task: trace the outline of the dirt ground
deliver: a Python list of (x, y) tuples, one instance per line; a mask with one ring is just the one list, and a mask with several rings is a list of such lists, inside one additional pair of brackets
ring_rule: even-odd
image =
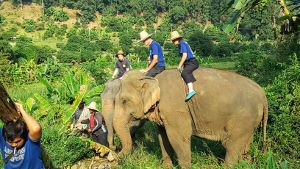
[(86, 159), (82, 160), (78, 162), (78, 163), (74, 165), (67, 169), (109, 169), (116, 165), (117, 163), (116, 161), (110, 162), (107, 159), (98, 157), (92, 157), (94, 158)]

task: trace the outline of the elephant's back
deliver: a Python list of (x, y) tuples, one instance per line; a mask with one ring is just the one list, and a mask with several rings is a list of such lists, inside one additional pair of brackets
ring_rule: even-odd
[[(196, 88), (205, 85), (207, 88), (207, 90), (219, 90), (223, 91), (231, 88), (235, 88), (235, 90), (239, 90), (242, 92), (247, 92), (247, 90), (250, 90), (254, 92), (264, 94), (263, 90), (257, 83), (250, 79), (246, 77), (233, 72), (222, 70), (210, 68), (199, 68), (193, 72), (194, 77), (195, 75), (196, 80), (195, 84)], [(182, 79), (179, 72), (175, 69), (164, 70), (161, 74), (160, 73), (157, 77), (160, 82), (161, 83), (165, 83), (167, 87), (168, 86), (174, 86), (177, 88), (181, 88), (185, 89), (185, 84)]]
[[(161, 102), (167, 102), (170, 107), (176, 107), (176, 110), (181, 109), (181, 111), (190, 111), (196, 120), (196, 127), (198, 132), (202, 136), (206, 135), (207, 138), (215, 139), (217, 140), (224, 135), (226, 129), (240, 126), (247, 123), (250, 128), (253, 128), (249, 126), (256, 126), (262, 118), (262, 111), (263, 107), (266, 102), (266, 98), (263, 89), (255, 82), (245, 77), (232, 72), (208, 68), (201, 68), (194, 71), (193, 73), (197, 81), (194, 84), (194, 88), (198, 93), (186, 104), (184, 100), (187, 88), (178, 71), (173, 69), (164, 71), (157, 77), (159, 81), (161, 89)], [(234, 119), (237, 121), (232, 121)]]

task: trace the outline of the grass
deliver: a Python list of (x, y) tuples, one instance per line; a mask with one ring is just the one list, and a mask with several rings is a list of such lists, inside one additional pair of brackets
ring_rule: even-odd
[(13, 99), (17, 101), (25, 102), (29, 97), (33, 97), (34, 92), (35, 93), (38, 93), (42, 95), (46, 94), (47, 91), (45, 86), (40, 83), (33, 83), (31, 84), (27, 84), (15, 86), (13, 86), (7, 89), (8, 91), (8, 92), (12, 98)]

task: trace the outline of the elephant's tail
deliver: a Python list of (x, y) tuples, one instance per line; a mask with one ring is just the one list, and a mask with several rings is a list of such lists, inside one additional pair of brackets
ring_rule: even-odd
[(268, 104), (267, 99), (266, 99), (263, 110), (263, 122), (262, 120), (263, 126), (263, 151), (265, 154), (266, 150), (266, 132), (267, 128), (268, 112)]

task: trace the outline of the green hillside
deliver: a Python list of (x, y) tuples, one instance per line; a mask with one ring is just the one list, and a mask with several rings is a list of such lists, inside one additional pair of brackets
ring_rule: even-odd
[[(299, 124), (300, 116), (300, 79), (299, 64), (300, 48), (299, 44), (300, 20), (299, 1), (295, 0), (276, 1), (264, 0), (253, 1), (235, 0), (149, 0), (66, 0), (62, 1), (56, 0), (0, 0), (0, 82), (4, 84), (13, 99), (23, 104), (27, 112), (41, 123), (43, 130), (42, 142), (55, 166), (59, 168), (65, 168), (73, 166), (84, 159), (89, 166), (96, 155), (87, 141), (80, 139), (80, 134), (71, 132), (68, 120), (72, 115), (74, 107), (69, 104), (73, 101), (79, 102), (82, 97), (88, 103), (94, 100), (101, 111), (101, 99), (99, 94), (103, 91), (104, 85), (112, 76), (117, 60), (115, 56), (117, 51), (123, 50), (128, 54), (126, 58), (131, 62), (133, 69), (143, 69), (147, 67), (149, 52), (148, 47), (139, 42), (139, 33), (143, 30), (154, 34), (153, 39), (160, 43), (164, 53), (167, 69), (177, 68), (180, 61), (178, 54), (178, 48), (170, 41), (170, 33), (175, 30), (179, 31), (190, 45), (197, 59), (200, 63), (200, 68), (207, 67), (232, 71), (245, 76), (255, 81), (264, 88), (269, 103), (269, 117), (267, 131), (266, 154), (262, 149), (262, 132), (260, 127), (255, 133), (250, 151), (239, 163), (229, 167), (224, 165), (225, 150), (220, 143), (192, 136), (191, 142), (192, 158), (192, 168), (256, 168), (277, 169), (300, 168), (299, 156), (300, 148), (300, 128)], [(146, 122), (144, 127), (138, 130), (136, 137), (136, 147), (133, 152), (116, 163), (112, 163), (113, 168), (165, 168), (162, 163), (162, 157), (156, 131), (157, 127), (154, 123)], [(117, 146), (121, 146), (120, 139), (115, 135), (114, 139)], [(85, 95), (79, 90), (82, 85), (87, 87)], [(180, 168), (176, 161), (173, 166)], [(174, 154), (173, 160), (177, 159)]]

